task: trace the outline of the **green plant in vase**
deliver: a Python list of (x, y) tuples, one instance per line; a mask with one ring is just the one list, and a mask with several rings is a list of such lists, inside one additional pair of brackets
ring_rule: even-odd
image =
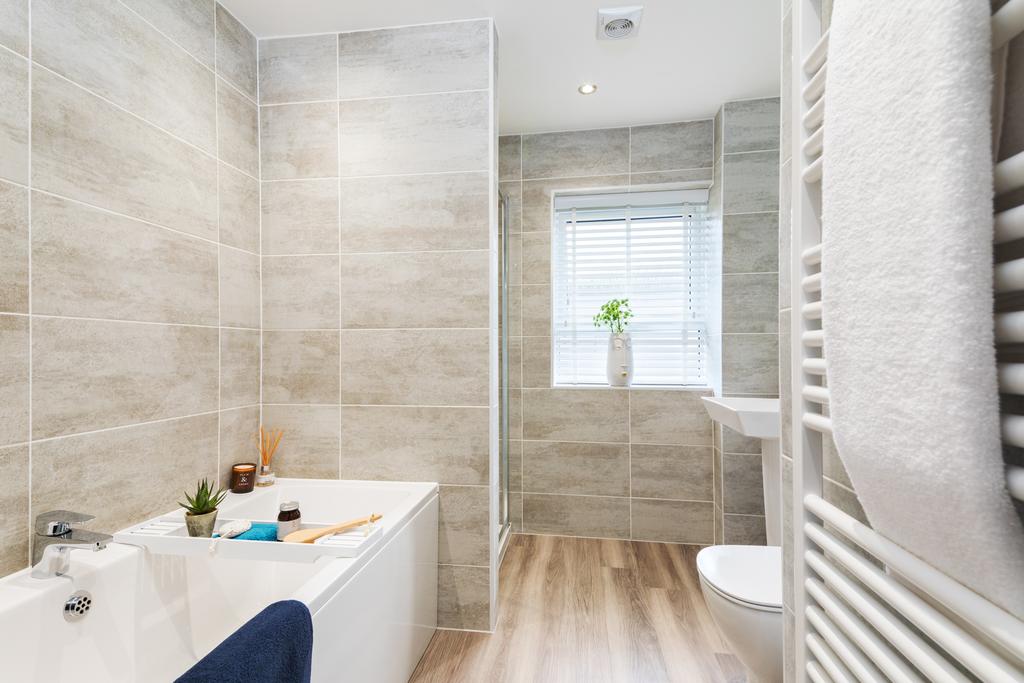
[(214, 529), (219, 506), (227, 495), (227, 491), (220, 488), (215, 489), (205, 477), (197, 483), (196, 491), (194, 495), (185, 492), (186, 501), (178, 503), (185, 511), (186, 526), (190, 537), (211, 537)]
[(629, 386), (633, 376), (633, 355), (630, 335), (624, 331), (634, 314), (631, 310), (629, 299), (612, 299), (602, 305), (599, 313), (593, 317), (594, 326), (599, 328), (607, 326), (610, 332), (607, 357), (606, 372), (608, 383), (612, 386)]

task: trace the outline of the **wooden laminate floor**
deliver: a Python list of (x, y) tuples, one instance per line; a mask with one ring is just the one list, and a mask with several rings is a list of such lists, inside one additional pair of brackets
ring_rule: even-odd
[(498, 623), (493, 634), (438, 630), (410, 680), (417, 683), (498, 682), (563, 683), (741, 682), (746, 680), (743, 668), (726, 646), (704, 604), (694, 560), (699, 547), (653, 543), (545, 536), (513, 535), (500, 571)]

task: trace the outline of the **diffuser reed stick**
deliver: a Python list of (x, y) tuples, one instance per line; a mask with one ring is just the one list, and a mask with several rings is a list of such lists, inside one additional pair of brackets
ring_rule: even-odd
[(261, 467), (259, 475), (256, 482), (256, 486), (269, 486), (273, 484), (276, 478), (272, 471), (271, 466), (272, 459), (278, 447), (283, 436), (283, 430), (267, 430), (261, 425), (257, 437), (258, 449), (260, 456)]

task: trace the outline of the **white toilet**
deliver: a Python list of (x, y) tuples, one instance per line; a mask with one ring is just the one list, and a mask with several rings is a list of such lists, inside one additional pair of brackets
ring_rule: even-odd
[(778, 399), (705, 397), (703, 401), (712, 419), (746, 436), (761, 439), (766, 534), (768, 546), (730, 545), (712, 546), (699, 551), (696, 562), (705, 601), (714, 620), (735, 654), (750, 672), (752, 681), (763, 683), (780, 683), (783, 679), (783, 638), (782, 555), (780, 546), (782, 539), (779, 403)]
[(777, 683), (783, 681), (783, 650), (782, 571), (781, 548), (774, 546), (754, 546), (720, 545), (702, 549), (697, 556), (697, 566), (704, 598), (713, 618), (735, 654), (752, 674), (752, 681), (763, 683)]

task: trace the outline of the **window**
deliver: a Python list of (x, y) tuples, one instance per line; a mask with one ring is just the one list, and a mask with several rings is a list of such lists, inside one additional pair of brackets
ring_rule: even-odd
[(631, 335), (634, 355), (634, 386), (706, 386), (708, 382), (708, 317), (711, 265), (713, 248), (707, 214), (707, 190), (687, 190), (589, 195), (563, 195), (555, 197), (552, 242), (552, 361), (554, 385), (605, 385), (608, 330), (594, 327), (592, 319), (606, 300), (628, 297), (634, 315), (627, 330)]

